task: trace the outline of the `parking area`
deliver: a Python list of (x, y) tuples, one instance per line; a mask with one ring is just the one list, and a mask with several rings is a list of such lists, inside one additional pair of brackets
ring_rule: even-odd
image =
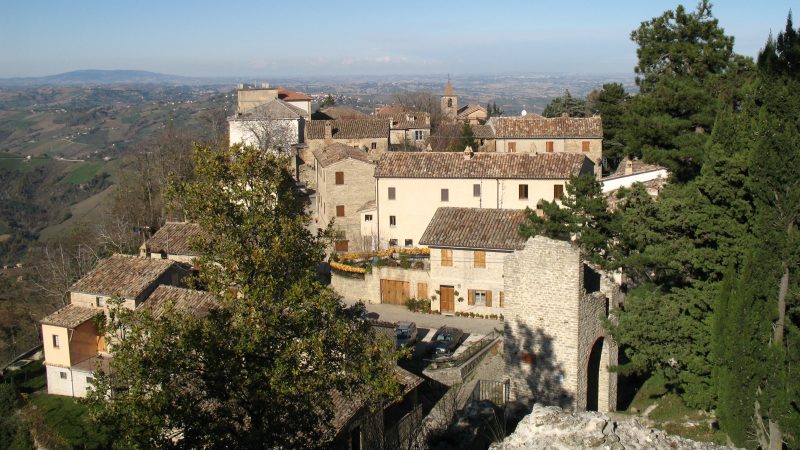
[(415, 322), (421, 333), (423, 328), (431, 330), (429, 340), (438, 328), (442, 326), (448, 326), (458, 328), (469, 334), (474, 334), (485, 335), (495, 330), (503, 330), (503, 322), (498, 320), (449, 316), (434, 314), (428, 314), (411, 312), (404, 306), (384, 304), (365, 304), (366, 308), (369, 313), (369, 319), (393, 322), (406, 321)]

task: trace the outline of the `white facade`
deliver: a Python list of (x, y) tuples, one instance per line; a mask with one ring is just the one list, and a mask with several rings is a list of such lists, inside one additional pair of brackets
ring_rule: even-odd
[(309, 117), (311, 114), (311, 100), (284, 100), (285, 102), (301, 109), (305, 111), (305, 112)]
[(251, 145), (257, 147), (262, 146), (258, 135), (263, 135), (268, 133), (272, 134), (272, 141), (281, 143), (285, 146), (284, 151), (289, 151), (291, 146), (302, 142), (302, 128), (304, 121), (301, 119), (277, 119), (273, 120), (267, 119), (248, 119), (237, 118), (233, 119), (229, 119), (229, 143), (231, 146), (238, 144)]
[(609, 177), (602, 180), (602, 192), (607, 193), (622, 188), (628, 188), (637, 182), (643, 182), (641, 183), (658, 179), (667, 179), (669, 175), (666, 168), (663, 168), (655, 170), (631, 174), (622, 176)]
[[(566, 179), (528, 179), (458, 178), (377, 178), (376, 182), (377, 192), (377, 231), (380, 248), (386, 248), (396, 241), (396, 245), (405, 246), (407, 240), (411, 240), (411, 246), (416, 246), (438, 207), (456, 207), (522, 209), (528, 208), (535, 209), (540, 200), (553, 201), (557, 192), (565, 192)], [(527, 198), (520, 198), (520, 185), (527, 186)], [(447, 201), (442, 200), (442, 189), (447, 189)], [(394, 198), (390, 198), (390, 187), (394, 192)]]
[[(442, 265), (442, 248), (432, 248), (430, 258), (431, 269), (430, 270), (431, 286), (433, 290), (440, 291), (442, 286), (452, 286), (456, 292), (453, 312), (461, 312), (485, 315), (499, 315), (503, 313), (502, 305), (504, 294), (503, 264), (506, 257), (512, 253), (511, 251), (485, 250), (444, 248), (452, 253), (451, 266)], [(475, 251), (484, 251), (483, 264), (475, 264)], [(440, 296), (437, 296), (436, 300), (432, 301), (432, 309), (441, 311)], [(492, 294), (479, 294), (488, 292)], [(475, 297), (477, 291), (479, 295)]]
[(49, 394), (84, 398), (87, 396), (89, 389), (93, 386), (94, 376), (92, 371), (88, 371), (75, 368), (67, 368), (51, 365), (45, 365), (48, 391)]
[(364, 242), (364, 250), (373, 251), (377, 250), (379, 248), (377, 230), (377, 208), (372, 207), (360, 210), (361, 235)]

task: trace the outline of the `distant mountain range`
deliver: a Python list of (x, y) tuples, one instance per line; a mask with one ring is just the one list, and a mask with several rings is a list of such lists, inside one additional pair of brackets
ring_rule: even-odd
[(125, 84), (151, 84), (184, 85), (214, 85), (235, 83), (235, 79), (188, 77), (137, 70), (104, 70), (90, 69), (73, 71), (49, 76), (35, 77), (0, 78), (0, 86), (15, 87), (50, 86), (73, 86), (96, 85)]

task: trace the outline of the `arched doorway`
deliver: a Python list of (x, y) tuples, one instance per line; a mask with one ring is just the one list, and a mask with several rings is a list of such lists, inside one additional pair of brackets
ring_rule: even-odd
[(600, 365), (604, 339), (601, 337), (594, 343), (589, 357), (587, 371), (587, 396), (586, 411), (598, 411), (599, 395)]

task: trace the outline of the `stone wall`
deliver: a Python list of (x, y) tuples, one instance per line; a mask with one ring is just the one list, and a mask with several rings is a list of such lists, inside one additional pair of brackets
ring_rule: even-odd
[(381, 293), (380, 280), (383, 279), (409, 282), (409, 292), (411, 297), (416, 297), (418, 283), (428, 283), (428, 289), (432, 291), (430, 276), (428, 270), (404, 269), (396, 267), (373, 267), (373, 273), (364, 274), (363, 279), (351, 276), (343, 275), (335, 271), (331, 271), (331, 287), (344, 298), (351, 301), (362, 300), (366, 303), (381, 304)]
[(589, 362), (594, 344), (603, 337), (599, 363), (597, 404), (591, 406), (604, 410), (613, 410), (616, 406), (616, 375), (608, 371), (608, 367), (617, 363), (617, 348), (603, 328), (602, 318), (606, 313), (606, 297), (611, 309), (618, 298), (612, 282), (604, 278), (584, 264), (579, 251), (572, 243), (538, 236), (529, 240), (524, 249), (509, 256), (504, 267), (505, 281), (505, 347), (506, 371), (511, 381), (512, 398), (526, 402), (533, 401), (581, 410), (587, 408)]

